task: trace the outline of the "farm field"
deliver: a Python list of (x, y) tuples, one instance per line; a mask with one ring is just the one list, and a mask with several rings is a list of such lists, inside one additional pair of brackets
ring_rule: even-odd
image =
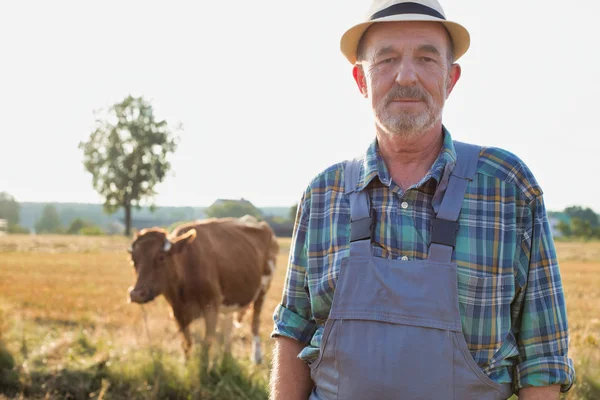
[[(195, 357), (186, 363), (182, 355), (180, 339), (174, 321), (170, 319), (168, 306), (162, 297), (144, 306), (127, 303), (127, 288), (135, 282), (126, 251), (129, 242), (128, 238), (112, 237), (43, 236), (17, 236), (0, 236), (0, 398), (53, 399), (268, 399), (267, 387), (271, 349), (272, 311), (280, 300), (289, 248), (289, 239), (282, 238), (276, 273), (263, 309), (261, 327), (265, 362), (255, 367), (249, 359), (251, 340), (249, 321), (251, 313), (246, 314), (244, 326), (233, 333), (233, 359), (223, 357), (214, 346), (209, 369), (203, 370)], [(566, 297), (571, 334), (571, 356), (575, 362), (578, 382), (565, 399), (600, 399), (600, 242), (577, 243), (557, 242)], [(197, 343), (204, 326), (198, 321), (191, 328)]]

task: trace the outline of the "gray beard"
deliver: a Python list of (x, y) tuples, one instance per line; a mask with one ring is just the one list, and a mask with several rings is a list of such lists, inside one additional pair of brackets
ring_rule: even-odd
[[(377, 124), (383, 132), (391, 136), (410, 138), (414, 138), (434, 127), (437, 122), (441, 119), (441, 107), (438, 107), (434, 102), (430, 94), (422, 89), (415, 87), (405, 87), (397, 86), (392, 89), (378, 105), (375, 111), (375, 119)], [(388, 106), (395, 99), (404, 97), (420, 99), (425, 103), (427, 107), (423, 113), (411, 112), (390, 113)]]
[(387, 111), (383, 112), (377, 112), (376, 115), (377, 124), (381, 127), (384, 132), (391, 136), (395, 136), (409, 138), (414, 138), (426, 131), (434, 127), (441, 117), (435, 113), (430, 112), (431, 110), (421, 113), (410, 113), (406, 112), (402, 113), (398, 113), (391, 115)]

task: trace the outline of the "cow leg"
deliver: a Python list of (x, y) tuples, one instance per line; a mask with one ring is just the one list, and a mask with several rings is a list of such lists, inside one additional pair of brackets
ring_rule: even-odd
[(192, 347), (192, 339), (190, 334), (189, 325), (190, 323), (180, 315), (174, 315), (177, 322), (178, 327), (182, 337), (182, 347), (186, 362), (190, 357), (190, 351)]
[(216, 306), (212, 305), (207, 307), (204, 314), (205, 328), (205, 337), (203, 342), (203, 346), (207, 352), (212, 345), (215, 339), (216, 335), (216, 330), (218, 318), (218, 311)]
[(258, 296), (253, 305), (252, 330), (253, 337), (252, 348), (252, 358), (254, 363), (258, 364), (262, 363), (262, 355), (261, 342), (259, 334), (260, 322), (260, 315), (266, 294), (266, 290), (261, 290)]
[(232, 315), (234, 315), (233, 320), (233, 324), (237, 330), (238, 329), (241, 328), (243, 324), (242, 323), (243, 319), (248, 308), (248, 306), (237, 311)]
[(188, 361), (190, 357), (190, 352), (192, 345), (192, 340), (190, 332), (189, 325), (179, 328), (181, 329), (182, 339), (182, 346), (184, 354), (186, 361)]
[(228, 313), (223, 315), (220, 322), (223, 339), (223, 348), (225, 353), (230, 353), (231, 349), (231, 336), (235, 315), (234, 313)]

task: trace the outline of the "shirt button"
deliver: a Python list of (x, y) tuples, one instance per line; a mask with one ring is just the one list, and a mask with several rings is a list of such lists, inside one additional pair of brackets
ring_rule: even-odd
[(407, 209), (409, 205), (408, 204), (407, 202), (403, 202), (402, 201), (401, 206), (403, 209)]
[(402, 256), (401, 260), (403, 261), (407, 261), (408, 259), (408, 257), (406, 256)]

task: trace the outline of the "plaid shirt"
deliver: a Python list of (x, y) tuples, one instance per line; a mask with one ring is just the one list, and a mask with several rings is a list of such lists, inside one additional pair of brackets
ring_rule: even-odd
[[(561, 384), (563, 392), (569, 389), (575, 377), (572, 361), (568, 357), (568, 329), (565, 302), (557, 258), (540, 187), (526, 165), (513, 154), (499, 148), (482, 148), (476, 176), (468, 186), (459, 219), (460, 227), (453, 259), (458, 265), (458, 292), (463, 331), (469, 349), (475, 361), (490, 378), (499, 383), (513, 383), (515, 388)], [(350, 220), (349, 198), (344, 193), (344, 163), (338, 163), (325, 170), (310, 182), (299, 203), (282, 300), (275, 310), (273, 337), (281, 335), (296, 339), (307, 344), (299, 356), (309, 363), (318, 356), (324, 326), (330, 311), (342, 260), (349, 256)], [(430, 232), (429, 226), (433, 213), (431, 201), (438, 183), (451, 172), (457, 160), (451, 134), (444, 127), (444, 139), (442, 151), (430, 170), (420, 182), (404, 191), (393, 182), (374, 140), (366, 152), (358, 185), (359, 189), (368, 188), (375, 222), (372, 247), (373, 256), (390, 259), (427, 259)]]

